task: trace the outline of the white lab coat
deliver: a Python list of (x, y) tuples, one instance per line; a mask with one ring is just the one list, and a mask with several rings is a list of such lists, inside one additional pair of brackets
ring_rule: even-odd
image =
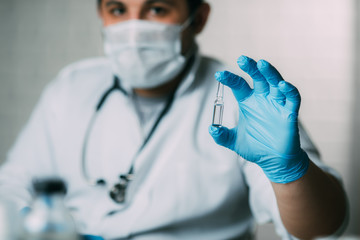
[[(220, 63), (208, 58), (197, 57), (190, 72), (182, 82), (176, 93), (174, 102), (170, 110), (161, 121), (154, 134), (135, 162), (135, 179), (130, 186), (128, 204), (124, 206), (114, 203), (108, 196), (108, 189), (89, 186), (82, 175), (81, 159), (85, 133), (96, 106), (101, 96), (112, 84), (113, 78), (109, 64), (105, 58), (90, 59), (73, 64), (63, 70), (56, 79), (49, 84), (42, 96), (28, 123), (21, 133), (0, 171), (0, 194), (6, 194), (19, 204), (19, 208), (26, 206), (30, 203), (29, 183), (33, 177), (59, 175), (67, 180), (69, 189), (66, 198), (66, 204), (71, 210), (82, 233), (100, 235), (110, 239), (132, 236), (136, 239), (229, 239), (250, 234), (254, 231), (254, 220), (261, 222), (273, 221), (279, 234), (285, 239), (291, 238), (281, 223), (273, 191), (269, 182), (259, 167), (240, 158), (233, 152), (215, 144), (208, 132), (208, 127), (211, 123), (216, 84), (213, 76), (216, 71), (226, 69)], [(87, 149), (86, 170), (92, 179), (105, 178), (110, 185), (117, 181), (119, 174), (128, 172), (132, 158), (142, 143), (144, 136), (131, 98), (118, 91), (111, 94), (97, 118), (90, 136)], [(235, 126), (237, 115), (237, 105), (230, 90), (225, 91), (225, 100), (224, 125), (230, 127)], [(301, 128), (302, 146), (309, 154), (311, 159), (319, 164), (317, 151)], [(119, 211), (111, 215), (111, 211)]]

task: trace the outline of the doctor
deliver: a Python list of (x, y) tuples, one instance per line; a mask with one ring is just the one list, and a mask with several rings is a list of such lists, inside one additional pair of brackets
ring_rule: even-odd
[[(69, 188), (65, 202), (73, 214), (81, 233), (101, 236), (110, 239), (248, 239), (252, 237), (255, 222), (273, 221), (279, 234), (285, 239), (295, 237), (307, 239), (341, 233), (345, 226), (345, 195), (336, 173), (319, 161), (318, 153), (298, 121), (300, 96), (296, 88), (284, 80), (275, 68), (264, 60), (256, 61), (245, 56), (238, 58), (238, 66), (254, 80), (254, 90), (241, 77), (226, 71), (226, 67), (214, 60), (200, 56), (195, 39), (205, 25), (210, 9), (209, 5), (200, 0), (98, 0), (98, 10), (103, 23), (105, 58), (87, 59), (68, 66), (48, 85), (30, 119), (11, 151), (6, 162), (0, 170), (0, 191), (14, 200), (20, 209), (32, 203), (29, 187), (32, 178), (57, 174), (67, 180)], [(224, 127), (210, 126), (216, 85), (215, 79), (226, 85)]]

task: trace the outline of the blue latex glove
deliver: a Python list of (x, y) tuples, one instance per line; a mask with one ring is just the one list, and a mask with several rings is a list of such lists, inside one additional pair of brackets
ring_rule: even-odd
[(218, 81), (231, 88), (234, 95), (238, 103), (240, 116), (238, 124), (235, 128), (229, 129), (225, 127), (218, 127), (210, 126), (209, 131), (216, 143), (234, 151), (246, 160), (253, 162), (259, 165), (270, 180), (277, 183), (286, 183), (294, 181), (298, 179), (304, 175), (308, 169), (309, 161), (307, 154), (301, 148), (298, 127), (298, 113), (300, 105), (300, 95), (297, 89), (289, 83), (284, 81), (279, 73), (274, 67), (264, 60), (261, 60), (257, 62), (245, 56), (240, 56), (237, 62), (240, 68), (245, 72), (250, 75), (254, 83), (254, 89), (251, 88), (243, 78), (232, 73), (225, 71), (216, 73), (215, 77)]

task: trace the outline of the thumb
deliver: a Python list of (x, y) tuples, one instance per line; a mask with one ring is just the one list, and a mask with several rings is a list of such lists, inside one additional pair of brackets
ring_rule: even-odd
[(211, 125), (208, 129), (210, 134), (214, 140), (217, 144), (230, 149), (233, 150), (234, 150), (234, 145), (236, 137), (236, 134), (232, 128), (231, 130), (227, 128), (222, 126), (220, 127), (216, 127)]

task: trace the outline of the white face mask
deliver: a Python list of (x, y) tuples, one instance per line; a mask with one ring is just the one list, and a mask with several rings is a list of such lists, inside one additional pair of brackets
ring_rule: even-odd
[(104, 47), (105, 55), (110, 59), (114, 74), (118, 76), (121, 82), (124, 87), (137, 88), (152, 88), (163, 84), (177, 76), (183, 69), (187, 59), (181, 55), (181, 32), (189, 25), (190, 20), (186, 21), (183, 25), (167, 24), (142, 20), (130, 20), (123, 22), (114, 24), (104, 28)]

